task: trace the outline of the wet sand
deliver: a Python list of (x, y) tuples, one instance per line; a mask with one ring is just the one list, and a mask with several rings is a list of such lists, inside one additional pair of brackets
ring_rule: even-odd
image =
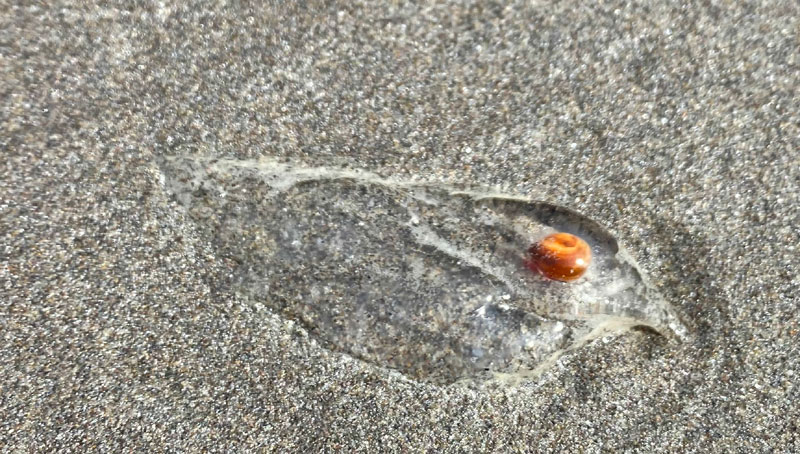
[[(69, 1), (57, 7), (16, 5), (0, 8), (0, 242), (0, 444), (13, 452), (140, 452), (791, 452), (798, 449), (799, 347), (800, 106), (798, 60), (799, 6), (793, 2), (693, 5), (560, 2), (330, 3), (265, 5), (215, 4), (93, 6)], [(217, 252), (171, 192), (160, 162), (167, 156), (213, 156), (238, 161), (263, 159), (368, 172), (384, 178), (473, 185), (568, 207), (600, 223), (620, 242), (687, 327), (689, 338), (675, 343), (646, 328), (605, 336), (567, 354), (536, 378), (477, 387), (422, 382), (322, 345), (312, 329), (238, 293), (230, 278), (237, 264)], [(286, 291), (304, 283), (286, 278)]]

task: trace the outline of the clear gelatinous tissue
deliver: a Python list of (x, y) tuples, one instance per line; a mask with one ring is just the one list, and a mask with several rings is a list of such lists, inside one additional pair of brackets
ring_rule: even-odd
[[(540, 371), (564, 352), (572, 350), (601, 335), (645, 325), (670, 338), (684, 337), (685, 329), (667, 302), (643, 278), (634, 262), (599, 224), (563, 207), (485, 191), (381, 178), (369, 173), (327, 168), (294, 166), (269, 160), (230, 160), (195, 157), (181, 157), (162, 160), (167, 186), (218, 252), (235, 263), (233, 286), (241, 295), (301, 324), (325, 346), (378, 365), (395, 369), (411, 377), (437, 383), (479, 380)], [(594, 261), (582, 279), (569, 283), (547, 280), (525, 267), (526, 251), (532, 243), (557, 230), (578, 235), (590, 244)]]

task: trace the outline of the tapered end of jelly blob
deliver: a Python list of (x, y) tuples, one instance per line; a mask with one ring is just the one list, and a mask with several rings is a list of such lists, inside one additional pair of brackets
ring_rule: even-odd
[(591, 262), (591, 249), (585, 241), (574, 235), (567, 233), (560, 232), (549, 235), (533, 245), (529, 249), (529, 257), (527, 264), (530, 269), (549, 279), (567, 282), (577, 280), (584, 274)]

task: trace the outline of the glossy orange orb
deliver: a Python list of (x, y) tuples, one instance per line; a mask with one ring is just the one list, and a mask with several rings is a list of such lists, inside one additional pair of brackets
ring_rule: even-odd
[(567, 282), (576, 280), (584, 274), (591, 262), (591, 250), (588, 244), (580, 238), (572, 234), (560, 232), (549, 235), (529, 248), (530, 255), (527, 265), (531, 269), (550, 279)]

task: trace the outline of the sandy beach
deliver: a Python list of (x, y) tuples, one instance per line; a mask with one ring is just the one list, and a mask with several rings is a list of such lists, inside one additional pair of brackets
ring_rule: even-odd
[[(800, 278), (800, 6), (795, 2), (613, 2), (472, 1), (388, 2), (61, 2), (51, 5), (4, 1), (0, 12), (0, 291), (0, 452), (743, 452), (800, 452)], [(442, 212), (457, 191), (408, 195), (406, 187), (457, 187), (562, 207), (596, 224), (629, 258), (653, 295), (601, 312), (635, 321), (577, 343), (557, 325), (519, 316), (531, 326), (547, 326), (530, 356), (502, 351), (515, 365), (556, 356), (537, 372), (502, 381), (470, 365), (485, 349), (462, 347), (477, 331), (448, 312), (440, 317), (458, 328), (441, 336), (413, 312), (376, 314), (384, 305), (351, 305), (353, 283), (337, 280), (351, 259), (315, 249), (298, 249), (305, 264), (294, 269), (290, 247), (307, 243), (314, 230), (282, 242), (279, 218), (300, 224), (330, 206), (339, 211), (325, 219), (359, 219), (376, 239), (357, 250), (375, 259), (357, 265), (392, 271), (372, 297), (403, 294), (432, 267), (422, 246), (406, 261), (402, 219), (410, 200), (445, 220), (462, 213)], [(441, 268), (453, 274), (391, 301), (393, 309), (422, 294), (449, 301), (436, 282), (470, 283), (471, 269), (502, 277), (466, 251), (482, 247), (454, 230), (452, 243), (467, 249), (442, 248)], [(518, 310), (517, 297), (482, 278), (470, 291)], [(329, 237), (354, 245), (350, 229), (333, 229)], [(357, 324), (375, 315), (391, 321)], [(338, 290), (338, 306), (323, 297)]]

